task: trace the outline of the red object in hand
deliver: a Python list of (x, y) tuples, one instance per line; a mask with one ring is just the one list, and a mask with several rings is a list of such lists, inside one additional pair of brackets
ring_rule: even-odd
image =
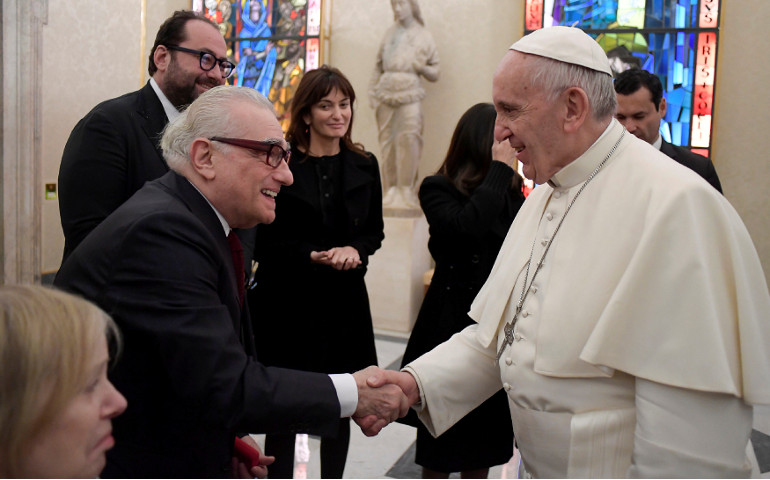
[(236, 436), (234, 446), (234, 454), (239, 460), (247, 465), (249, 469), (260, 465), (260, 456), (259, 451), (255, 449), (240, 438)]

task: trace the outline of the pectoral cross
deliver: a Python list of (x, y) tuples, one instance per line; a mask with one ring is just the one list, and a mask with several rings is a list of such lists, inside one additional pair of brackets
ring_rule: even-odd
[(500, 348), (497, 354), (496, 361), (497, 363), (506, 347), (512, 345), (514, 338), (513, 330), (518, 318), (519, 313), (522, 307), (520, 303), (516, 309), (515, 315), (512, 320), (505, 325), (503, 330), (505, 338), (503, 343)]

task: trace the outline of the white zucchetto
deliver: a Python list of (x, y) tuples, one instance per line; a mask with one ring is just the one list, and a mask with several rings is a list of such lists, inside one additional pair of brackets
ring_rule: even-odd
[(536, 55), (567, 63), (578, 65), (613, 76), (609, 61), (602, 47), (591, 37), (578, 28), (561, 26), (555, 26), (537, 30), (523, 37), (513, 44), (510, 49), (524, 53)]

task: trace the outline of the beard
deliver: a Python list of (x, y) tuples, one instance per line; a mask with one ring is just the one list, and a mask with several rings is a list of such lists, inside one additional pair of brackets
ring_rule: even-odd
[(199, 96), (199, 92), (196, 88), (196, 84), (199, 83), (213, 87), (221, 84), (211, 79), (205, 74), (194, 74), (185, 71), (178, 66), (177, 62), (173, 61), (170, 64), (164, 80), (163, 92), (167, 98), (179, 111), (183, 110)]

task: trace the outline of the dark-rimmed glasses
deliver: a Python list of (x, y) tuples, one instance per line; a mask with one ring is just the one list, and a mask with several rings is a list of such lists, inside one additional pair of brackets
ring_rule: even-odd
[(266, 163), (276, 169), (284, 159), (288, 165), (290, 158), (290, 150), (286, 150), (278, 144), (253, 140), (219, 137), (213, 137), (209, 139), (215, 141), (248, 149), (261, 153), (266, 153)]
[(235, 68), (234, 64), (225, 59), (217, 59), (212, 53), (187, 48), (176, 45), (165, 45), (167, 49), (198, 55), (201, 69), (208, 72), (218, 65), (223, 78), (228, 78), (232, 73)]

